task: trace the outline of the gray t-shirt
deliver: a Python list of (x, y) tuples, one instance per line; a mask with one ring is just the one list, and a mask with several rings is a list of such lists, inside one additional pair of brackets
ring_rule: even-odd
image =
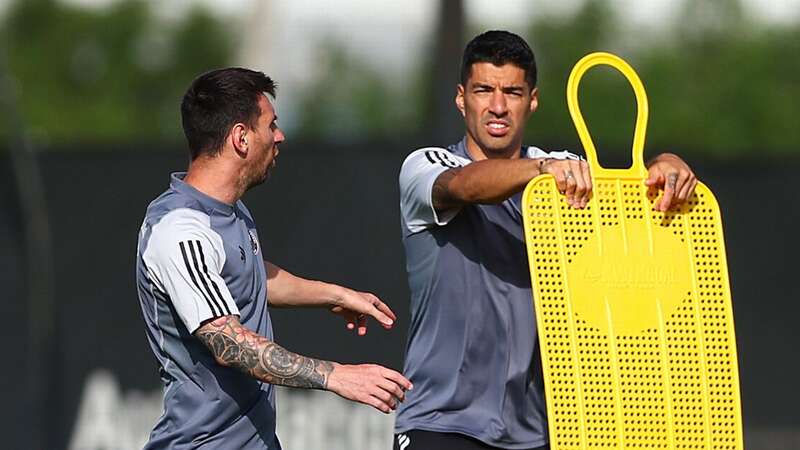
[(267, 308), (266, 272), (255, 224), (250, 213), (241, 201), (232, 206), (214, 199), (198, 191), (183, 181), (184, 173), (172, 174), (170, 188), (149, 205), (139, 236), (136, 266), (137, 287), (149, 343), (156, 357), (164, 387), (164, 411), (153, 430), (145, 449), (281, 449), (275, 434), (274, 386), (254, 379), (233, 368), (226, 368), (216, 363), (210, 351), (192, 333), (206, 320), (226, 315), (238, 315), (243, 326), (272, 340), (272, 327)]
[[(438, 175), (451, 167), (464, 166), (472, 162), (463, 141), (447, 148), (424, 148), (411, 153), (404, 162), (399, 176), (402, 233), (411, 298), (411, 319), (403, 374), (415, 385), (398, 409), (395, 430), (398, 434), (412, 429), (465, 434), (495, 447), (517, 449), (542, 446), (548, 441), (542, 376), (528, 262), (526, 257), (519, 194), (497, 205), (471, 205), (437, 213), (432, 206), (432, 187)], [(523, 147), (521, 156), (528, 158), (578, 158), (567, 152), (546, 152), (534, 147)]]

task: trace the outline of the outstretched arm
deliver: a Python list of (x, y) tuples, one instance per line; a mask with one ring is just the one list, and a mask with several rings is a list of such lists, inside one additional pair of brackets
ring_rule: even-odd
[(560, 192), (566, 195), (568, 204), (578, 210), (586, 206), (592, 187), (588, 166), (585, 161), (542, 158), (544, 159), (491, 159), (474, 162), (465, 166), (448, 169), (438, 176), (432, 188), (432, 200), (435, 210), (441, 211), (467, 204), (488, 204), (499, 203), (524, 189), (528, 182), (539, 174), (546, 173), (553, 175)]
[(398, 401), (403, 401), (405, 390), (412, 388), (411, 383), (400, 374), (390, 369), (375, 365), (344, 365), (303, 356), (289, 351), (243, 326), (237, 316), (222, 316), (202, 324), (194, 334), (210, 351), (219, 365), (237, 369), (250, 376), (267, 383), (292, 387), (327, 390), (334, 392), (347, 399), (366, 404), (386, 413), (396, 408)]
[(357, 291), (341, 286), (329, 283), (301, 278), (272, 263), (264, 261), (268, 279), (267, 288), (267, 296), (270, 306), (277, 307), (322, 307), (329, 308), (333, 313), (343, 316), (347, 322), (347, 329), (356, 329), (359, 335), (367, 334), (366, 317), (371, 316), (381, 324), (385, 329), (389, 329), (393, 326), (396, 316), (391, 309), (376, 296), (370, 293)]

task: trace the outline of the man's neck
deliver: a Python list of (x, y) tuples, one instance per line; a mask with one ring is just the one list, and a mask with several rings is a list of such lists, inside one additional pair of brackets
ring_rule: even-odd
[(224, 166), (204, 160), (198, 159), (190, 163), (184, 182), (210, 197), (229, 205), (233, 205), (241, 198), (244, 193), (245, 189), (239, 186), (238, 178), (229, 173)]
[(467, 134), (466, 139), (466, 150), (474, 162), (487, 159), (517, 159), (521, 157), (521, 144), (515, 145), (507, 149), (500, 151), (492, 151), (481, 148), (479, 144), (475, 141)]

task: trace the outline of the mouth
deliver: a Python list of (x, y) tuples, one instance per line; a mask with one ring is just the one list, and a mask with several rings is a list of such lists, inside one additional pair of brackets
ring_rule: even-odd
[(277, 159), (279, 154), (279, 150), (276, 145), (274, 152), (274, 155), (272, 160), (270, 164), (270, 168), (274, 168), (277, 164)]
[(510, 125), (508, 122), (500, 120), (489, 120), (485, 125), (488, 134), (494, 137), (502, 137), (508, 134), (510, 130)]

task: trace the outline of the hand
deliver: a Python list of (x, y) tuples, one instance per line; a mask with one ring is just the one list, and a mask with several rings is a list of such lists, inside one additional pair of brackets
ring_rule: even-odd
[(659, 155), (648, 164), (649, 175), (647, 180), (645, 180), (645, 184), (650, 187), (660, 188), (664, 191), (661, 200), (655, 205), (655, 209), (662, 212), (676, 207), (683, 203), (692, 196), (698, 181), (695, 175), (684, 161), (676, 155), (668, 153), (664, 153)]
[(566, 196), (566, 200), (569, 205), (576, 209), (583, 209), (586, 205), (589, 199), (592, 189), (592, 182), (587, 161), (579, 160), (544, 159), (540, 166), (541, 172), (551, 174), (555, 179), (559, 191)]
[(328, 378), (327, 389), (346, 399), (359, 402), (373, 407), (385, 413), (389, 413), (397, 407), (397, 402), (405, 400), (405, 391), (413, 388), (412, 383), (396, 371), (375, 364), (353, 365), (335, 364), (333, 369)]
[(342, 287), (335, 299), (330, 309), (333, 313), (341, 316), (345, 318), (348, 330), (357, 330), (357, 334), (361, 336), (365, 335), (367, 331), (367, 316), (371, 316), (376, 320), (386, 329), (391, 329), (397, 317), (390, 308), (377, 297), (370, 293), (356, 291)]

